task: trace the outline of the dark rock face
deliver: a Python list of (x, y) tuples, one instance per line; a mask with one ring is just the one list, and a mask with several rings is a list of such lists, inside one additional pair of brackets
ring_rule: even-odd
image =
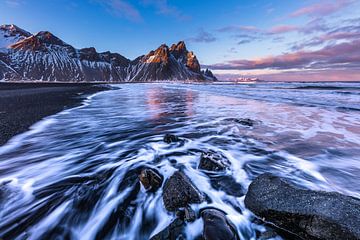
[(151, 240), (176, 240), (185, 239), (183, 232), (185, 224), (184, 221), (178, 218), (174, 220), (170, 225), (160, 232), (152, 237)]
[(160, 173), (155, 170), (149, 168), (147, 169), (143, 169), (140, 174), (139, 177), (139, 179), (142, 184), (147, 191), (155, 191), (161, 187), (163, 181), (163, 177)]
[(176, 135), (170, 134), (166, 134), (163, 139), (164, 142), (169, 144), (174, 142), (178, 142), (180, 140)]
[(181, 41), (176, 44), (173, 44), (170, 49), (170, 52), (175, 58), (176, 59), (184, 64), (192, 71), (196, 73), (200, 73), (200, 65), (196, 57), (193, 52), (187, 50), (186, 46), (184, 41)]
[(213, 74), (209, 69), (205, 69), (207, 70), (203, 70), (202, 72), (204, 76), (210, 79), (216, 79), (216, 78)]
[(116, 53), (104, 52), (99, 54), (94, 47), (80, 49), (76, 49), (51, 33), (47, 31), (43, 31), (33, 35), (13, 25), (1, 25), (0, 30), (0, 80), (14, 80), (31, 81), (36, 80), (49, 81), (80, 82), (78, 81), (91, 82), (149, 81), (162, 80), (217, 80), (211, 73), (200, 72), (200, 65), (194, 53), (187, 50), (184, 42), (175, 43), (171, 48), (163, 44), (157, 49), (146, 55), (141, 56), (132, 61)]
[(202, 202), (204, 198), (198, 189), (193, 185), (188, 177), (184, 173), (177, 171), (165, 182), (163, 189), (163, 200), (165, 207), (168, 211), (174, 211), (178, 208), (187, 207), (188, 204), (194, 203), (198, 203)]
[(204, 240), (238, 240), (239, 238), (235, 225), (229, 220), (223, 212), (216, 209), (204, 209), (201, 214), (204, 224), (203, 236)]
[(230, 165), (230, 162), (223, 156), (221, 154), (210, 151), (204, 153), (202, 153), (200, 158), (200, 162), (198, 168), (201, 169), (209, 171), (223, 171), (227, 169)]
[(252, 182), (246, 195), (245, 202), (246, 207), (248, 208), (258, 216), (274, 224), (278, 227), (285, 229), (299, 236), (304, 239), (360, 239), (360, 200), (333, 192), (314, 191), (301, 189), (290, 184), (283, 179), (269, 174), (262, 174)]

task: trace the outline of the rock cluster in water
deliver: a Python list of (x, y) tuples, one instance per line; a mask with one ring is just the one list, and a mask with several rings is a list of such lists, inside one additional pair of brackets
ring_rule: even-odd
[[(266, 173), (259, 176), (251, 183), (245, 198), (245, 206), (258, 217), (253, 220), (271, 226), (264, 232), (259, 235), (257, 239), (271, 239), (278, 236), (279, 234), (291, 239), (350, 239), (360, 239), (360, 200), (337, 193), (307, 190), (299, 188), (278, 177)], [(203, 220), (203, 231), (202, 236), (196, 239), (213, 240), (240, 240), (236, 227), (227, 217), (223, 211), (213, 208), (204, 208), (196, 213), (190, 205), (206, 201), (206, 197), (180, 169), (166, 180), (163, 186), (163, 202), (166, 210), (176, 213), (176, 218), (169, 226), (151, 238), (152, 240), (185, 239), (184, 230), (187, 222), (192, 222), (199, 218)], [(243, 196), (245, 191), (232, 177), (225, 174), (219, 175), (231, 167), (230, 161), (223, 154), (212, 151), (205, 151), (200, 156), (198, 168), (209, 176), (212, 186), (229, 194), (238, 197)], [(139, 176), (140, 181), (146, 189), (157, 190), (162, 186), (163, 178), (160, 173), (153, 169), (144, 169)], [(168, 134), (164, 138), (164, 142), (169, 144), (180, 141), (180, 137)], [(244, 125), (252, 125), (247, 120)]]
[[(190, 205), (205, 201), (205, 195), (192, 183), (190, 178), (182, 171), (178, 170), (171, 175), (165, 182), (163, 186), (163, 192), (162, 196), (165, 209), (176, 213), (176, 219), (168, 226), (163, 230), (151, 238), (152, 240), (179, 239), (185, 239), (184, 233), (184, 228), (187, 222), (192, 222), (201, 217), (204, 223), (204, 229), (202, 239), (208, 240), (213, 239), (219, 239), (234, 240), (239, 239), (235, 225), (227, 218), (225, 213), (217, 209), (203, 209), (201, 213), (197, 213), (192, 209)], [(230, 162), (221, 154), (209, 151), (202, 154), (199, 163), (199, 169), (206, 170), (212, 172), (220, 172), (230, 167)], [(162, 184), (163, 176), (154, 169), (146, 169), (140, 171), (139, 179), (145, 189), (149, 189), (156, 191)], [(181, 141), (180, 137), (170, 134), (165, 134), (163, 141), (170, 144)]]

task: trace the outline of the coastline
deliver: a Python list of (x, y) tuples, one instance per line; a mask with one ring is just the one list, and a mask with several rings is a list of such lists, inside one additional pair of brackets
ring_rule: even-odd
[(47, 116), (55, 114), (63, 110), (79, 106), (86, 97), (94, 93), (110, 89), (109, 87), (103, 84), (83, 83), (12, 83), (6, 82), (8, 83), (0, 83), (0, 146), (4, 145), (9, 140), (14, 136), (24, 132), (28, 130), (30, 126), (39, 121)]

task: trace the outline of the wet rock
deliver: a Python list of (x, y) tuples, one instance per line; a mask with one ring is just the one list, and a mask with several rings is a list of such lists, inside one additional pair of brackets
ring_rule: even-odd
[(236, 119), (235, 122), (245, 126), (249, 126), (250, 127), (254, 125), (255, 123), (255, 121), (249, 118), (239, 118), (241, 119)]
[(296, 187), (281, 178), (266, 173), (259, 176), (250, 184), (248, 192), (245, 198), (245, 206), (258, 216), (264, 220), (272, 223), (279, 228), (287, 230), (295, 234), (304, 239), (360, 239), (360, 200), (352, 197), (333, 192), (328, 192), (307, 190)]
[(202, 211), (201, 216), (204, 222), (203, 237), (204, 240), (239, 240), (239, 238), (235, 225), (226, 217), (225, 213), (219, 210), (215, 209), (206, 209)]
[(163, 180), (163, 176), (157, 171), (153, 169), (148, 168), (142, 170), (139, 176), (139, 179), (142, 184), (147, 191), (155, 191), (159, 188), (161, 187)]
[(176, 210), (176, 215), (178, 218), (187, 222), (192, 222), (196, 220), (196, 214), (194, 210), (189, 206), (182, 209), (180, 209)]
[(246, 192), (244, 188), (240, 183), (236, 182), (234, 178), (230, 175), (215, 176), (209, 175), (210, 177), (211, 186), (215, 189), (218, 190), (223, 191), (227, 194), (237, 197), (241, 197), (246, 194), (244, 193)]
[(191, 222), (195, 221), (196, 217), (196, 215), (194, 211), (191, 207), (186, 207), (185, 209), (185, 213), (184, 218), (185, 216), (185, 221), (190, 222)]
[(274, 239), (278, 237), (278, 235), (274, 230), (270, 229), (269, 230), (265, 230), (267, 231), (261, 233), (258, 239), (261, 240), (267, 240)]
[(175, 136), (177, 135), (170, 134), (166, 134), (163, 139), (164, 142), (169, 144), (171, 143), (180, 141), (179, 137)]
[(186, 207), (192, 203), (199, 203), (203, 201), (204, 197), (197, 188), (193, 185), (188, 177), (183, 173), (177, 170), (165, 183), (163, 189), (163, 200), (165, 207), (168, 211), (174, 211), (178, 208)]
[(230, 165), (230, 164), (229, 160), (225, 159), (227, 158), (221, 154), (213, 152), (214, 151), (207, 151), (209, 152), (202, 153), (200, 158), (200, 162), (198, 168), (201, 169), (209, 171), (223, 171), (227, 169)]
[(74, 194), (73, 201), (74, 207), (80, 210), (85, 211), (89, 211), (94, 208), (94, 206), (97, 201), (100, 197), (102, 192), (101, 190), (102, 190), (98, 183), (94, 182), (88, 182), (90, 183), (85, 183), (79, 186), (77, 190), (76, 190)]
[(184, 221), (178, 218), (174, 220), (170, 225), (160, 232), (152, 237), (151, 240), (175, 240), (186, 239), (184, 236), (183, 232), (185, 224)]

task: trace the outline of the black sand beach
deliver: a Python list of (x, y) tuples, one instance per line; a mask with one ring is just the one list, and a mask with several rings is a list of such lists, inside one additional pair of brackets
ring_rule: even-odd
[(29, 129), (31, 125), (45, 117), (56, 113), (68, 108), (74, 107), (80, 104), (83, 99), (90, 94), (91, 94), (108, 89), (108, 87), (104, 85), (100, 85), (84, 83), (75, 84), (61, 83), (0, 83), (0, 145), (4, 144), (12, 137)]

